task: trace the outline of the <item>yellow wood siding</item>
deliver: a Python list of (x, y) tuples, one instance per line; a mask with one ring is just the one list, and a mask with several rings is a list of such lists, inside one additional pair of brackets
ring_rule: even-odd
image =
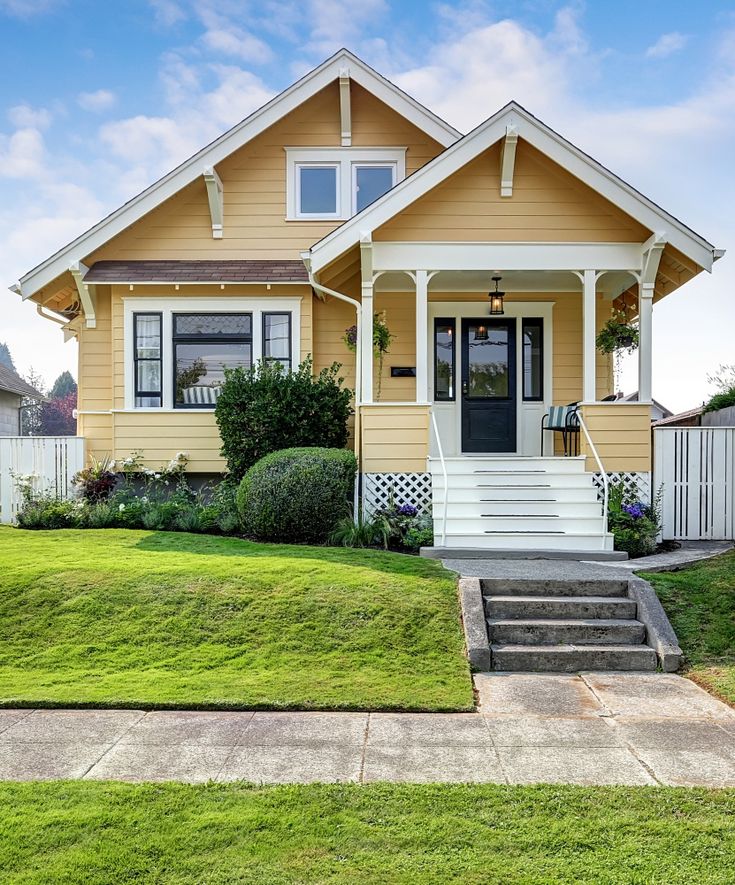
[(427, 468), (430, 411), (428, 406), (394, 405), (373, 405), (362, 407), (360, 413), (362, 441), (362, 472), (425, 472)]
[[(286, 221), (286, 155), (283, 147), (336, 147), (341, 145), (338, 86), (336, 81), (218, 165), (217, 170), (224, 185), (224, 234), (221, 240), (213, 240), (204, 180), (194, 182), (86, 259), (88, 263), (103, 259), (293, 259), (340, 224), (333, 221)], [(353, 147), (368, 146), (406, 147), (406, 175), (410, 174), (441, 151), (441, 146), (365, 90), (352, 83)]]
[(648, 231), (580, 181), (521, 139), (517, 148), (512, 198), (500, 198), (500, 146), (493, 146), (378, 229), (373, 236), (376, 241), (434, 241), (643, 242), (649, 235)]
[[(626, 403), (627, 404), (609, 403), (582, 406), (582, 414), (606, 472), (626, 471), (631, 472), (647, 472), (651, 470), (651, 420), (650, 405)], [(599, 471), (597, 464), (582, 432), (580, 440), (580, 453), (587, 456), (586, 467), (587, 471)]]
[(189, 456), (188, 471), (194, 473), (215, 473), (224, 471), (225, 463), (220, 454), (221, 442), (213, 411), (184, 411), (170, 412), (134, 411), (114, 413), (114, 458), (125, 458), (135, 450), (143, 453), (145, 466), (156, 469), (169, 462), (177, 451), (186, 451)]
[(81, 327), (79, 333), (78, 374), (79, 381), (78, 388), (78, 433), (86, 438), (87, 455), (99, 458), (110, 456), (112, 449), (112, 419), (110, 414), (85, 414), (89, 412), (109, 412), (113, 396), (113, 367), (111, 337), (111, 321), (110, 286), (99, 286), (96, 295), (96, 328)]

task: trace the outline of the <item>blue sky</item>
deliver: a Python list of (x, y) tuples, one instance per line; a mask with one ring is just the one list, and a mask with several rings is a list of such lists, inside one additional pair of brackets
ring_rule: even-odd
[[(463, 131), (470, 129), (512, 97), (722, 248), (729, 248), (735, 234), (732, 159), (735, 155), (735, 5), (716, 2), (497, 2), (418, 3), (413, 0), (262, 0), (253, 3), (228, 0), (127, 0), (102, 4), (91, 0), (0, 0), (0, 269), (6, 285), (344, 44)], [(717, 265), (715, 274), (697, 280), (656, 307), (654, 395), (676, 410), (698, 403), (708, 392), (705, 376), (721, 363), (735, 363), (735, 275), (729, 255)], [(0, 324), (0, 340), (8, 339), (21, 371), (33, 366), (50, 380), (63, 368), (75, 369), (75, 344), (62, 345), (59, 332), (7, 292)], [(624, 386), (635, 389), (635, 377), (628, 371)]]

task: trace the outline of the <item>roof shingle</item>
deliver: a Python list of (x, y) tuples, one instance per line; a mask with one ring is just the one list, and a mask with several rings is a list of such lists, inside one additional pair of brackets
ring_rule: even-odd
[(143, 283), (147, 282), (194, 283), (285, 282), (308, 283), (308, 274), (301, 260), (282, 260), (276, 261), (254, 260), (106, 260), (96, 262), (84, 278), (85, 283)]

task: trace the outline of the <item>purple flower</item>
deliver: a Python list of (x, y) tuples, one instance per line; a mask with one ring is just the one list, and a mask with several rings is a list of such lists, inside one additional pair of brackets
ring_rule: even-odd
[(647, 509), (645, 505), (639, 502), (634, 504), (623, 505), (622, 510), (633, 519), (640, 519), (646, 516)]
[(345, 340), (348, 346), (353, 348), (356, 347), (357, 339), (357, 326), (353, 325), (345, 330)]
[(415, 506), (408, 504), (403, 504), (397, 511), (398, 515), (412, 517), (416, 516), (418, 512), (417, 508)]

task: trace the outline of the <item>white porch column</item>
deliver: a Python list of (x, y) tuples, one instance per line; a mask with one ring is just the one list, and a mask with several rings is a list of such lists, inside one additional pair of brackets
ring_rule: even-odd
[(596, 349), (595, 345), (596, 331), (596, 271), (588, 269), (583, 271), (583, 402), (592, 402), (596, 401)]
[(367, 282), (363, 281), (361, 291), (362, 310), (361, 315), (361, 398), (363, 403), (373, 403), (373, 368), (374, 362), (373, 339), (374, 318), (373, 295), (373, 281)]
[(638, 387), (639, 393), (639, 401), (643, 403), (651, 401), (652, 393), (652, 315), (654, 287), (653, 283), (642, 283), (639, 287), (639, 379)]
[(427, 346), (428, 328), (428, 288), (429, 276), (427, 270), (417, 270), (415, 275), (416, 291), (416, 307), (415, 311), (416, 333), (416, 402), (426, 402), (428, 395), (428, 350)]

